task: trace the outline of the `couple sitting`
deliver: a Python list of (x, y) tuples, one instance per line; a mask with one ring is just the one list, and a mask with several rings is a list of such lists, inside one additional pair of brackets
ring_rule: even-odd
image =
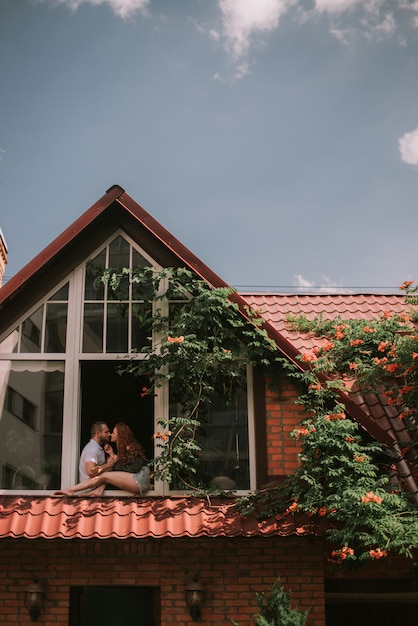
[[(95, 422), (92, 426), (90, 440), (81, 453), (79, 468), (80, 483), (68, 489), (57, 491), (54, 495), (67, 496), (73, 496), (81, 492), (88, 491), (88, 493), (82, 493), (83, 496), (101, 496), (107, 484), (140, 496), (149, 489), (150, 481), (150, 470), (145, 464), (147, 460), (141, 444), (137, 441), (129, 427), (122, 422), (116, 424), (111, 434), (107, 424), (103, 422)], [(115, 444), (117, 451), (116, 455), (109, 442)]]

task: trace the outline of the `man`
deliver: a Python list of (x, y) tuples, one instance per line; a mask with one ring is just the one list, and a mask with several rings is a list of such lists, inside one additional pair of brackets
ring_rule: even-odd
[[(109, 443), (111, 435), (108, 425), (104, 422), (98, 421), (92, 424), (91, 431), (91, 439), (82, 450), (79, 465), (79, 477), (80, 481), (92, 478), (106, 471), (111, 470), (117, 460), (117, 456), (113, 452)], [(106, 461), (105, 447), (109, 455)]]

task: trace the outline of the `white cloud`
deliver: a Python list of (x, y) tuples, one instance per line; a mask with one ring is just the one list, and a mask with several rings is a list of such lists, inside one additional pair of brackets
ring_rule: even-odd
[(298, 274), (294, 276), (295, 284), (295, 286), (303, 288), (306, 288), (315, 287), (315, 283), (307, 280), (300, 274)]
[(315, 10), (319, 12), (324, 12), (336, 14), (351, 10), (359, 5), (364, 5), (364, 0), (316, 0), (315, 5)]
[[(368, 36), (376, 36), (378, 37), (392, 35), (396, 30), (396, 23), (392, 9), (410, 9), (410, 6), (402, 6), (403, 0), (351, 0), (315, 0), (315, 5), (313, 11), (307, 15), (327, 15), (330, 19), (332, 24), (330, 32), (339, 39), (342, 43), (346, 43), (356, 34), (359, 29)], [(352, 17), (350, 24), (346, 21), (349, 16)]]
[(418, 125), (413, 131), (405, 133), (399, 140), (399, 148), (401, 156), (402, 161), (408, 164), (413, 165), (418, 165)]
[(280, 18), (298, 0), (219, 0), (219, 7), (221, 11), (222, 21), (222, 30), (227, 50), (232, 56), (234, 60), (239, 60), (247, 56), (251, 43), (252, 37), (256, 34), (265, 34), (275, 30), (278, 28)]
[(294, 283), (297, 288), (307, 290), (318, 293), (349, 293), (347, 290), (340, 287), (331, 281), (330, 277), (324, 276), (321, 281), (321, 285), (317, 286), (314, 281), (310, 281), (304, 278), (302, 274), (294, 275)]
[(72, 10), (77, 10), (81, 4), (90, 4), (94, 6), (105, 4), (109, 5), (113, 11), (115, 15), (123, 19), (128, 19), (132, 17), (137, 13), (145, 13), (145, 12), (150, 0), (53, 0), (53, 4), (67, 6)]

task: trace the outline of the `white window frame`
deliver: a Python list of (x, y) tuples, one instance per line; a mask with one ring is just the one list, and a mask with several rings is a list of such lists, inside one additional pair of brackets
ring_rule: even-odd
[[(85, 269), (87, 263), (98, 254), (119, 235), (126, 239), (158, 272), (163, 269), (122, 230), (117, 230), (67, 276), (50, 290), (48, 294), (22, 315), (0, 340), (6, 337), (63, 286), (68, 283), (68, 298), (66, 352), (62, 353), (0, 353), (0, 360), (24, 361), (57, 360), (64, 362), (64, 390), (61, 469), (61, 486), (66, 488), (78, 481), (78, 468), (81, 430), (80, 377), (82, 361), (116, 360), (124, 358), (127, 354), (107, 353), (86, 353), (82, 351), (84, 303)], [(247, 366), (247, 403), (250, 483), (249, 490), (256, 489), (255, 438), (255, 426), (252, 366)], [(169, 383), (165, 383), (155, 391), (154, 406), (154, 433), (159, 429), (157, 422), (161, 416), (169, 416)], [(174, 495), (188, 492), (170, 490), (168, 485), (160, 481), (156, 481), (154, 489), (146, 495)], [(0, 494), (13, 494), (46, 495), (53, 490), (12, 490), (0, 489)], [(126, 492), (107, 489), (106, 495), (129, 496), (133, 495)], [(169, 301), (159, 300), (158, 307), (163, 309), (163, 314), (168, 312)], [(154, 444), (154, 456), (161, 454), (161, 449)], [(160, 337), (156, 335), (152, 337), (154, 345), (158, 345)], [(141, 360), (146, 355), (138, 354), (137, 359)], [(166, 285), (161, 284), (161, 294)], [(248, 493), (248, 489), (236, 493)]]

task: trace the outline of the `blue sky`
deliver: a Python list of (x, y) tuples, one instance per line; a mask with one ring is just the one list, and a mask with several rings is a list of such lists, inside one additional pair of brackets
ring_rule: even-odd
[(320, 288), (341, 291), (354, 287), (396, 289), (405, 279), (418, 279), (417, 233), (418, 229), (418, 0), (0, 0), (0, 224), (10, 252), (5, 276), (10, 278), (98, 199), (112, 184), (120, 184), (135, 200), (226, 281), (240, 288), (287, 290)]

